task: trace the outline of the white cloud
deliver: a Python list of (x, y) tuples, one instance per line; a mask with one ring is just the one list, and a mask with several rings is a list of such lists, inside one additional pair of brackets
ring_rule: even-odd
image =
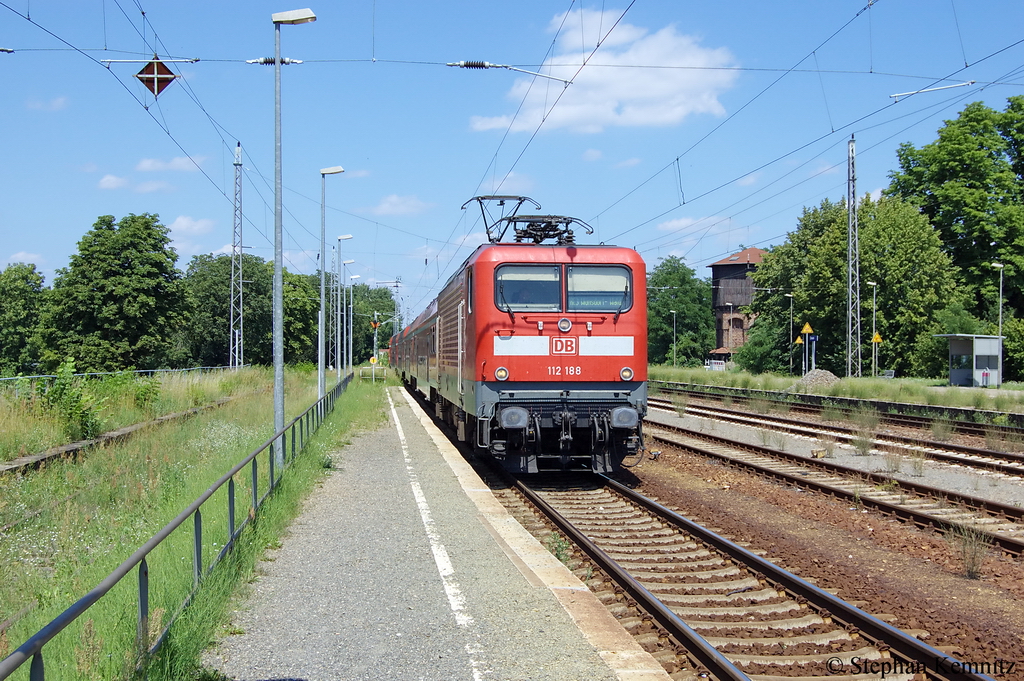
[(459, 246), (473, 248), (488, 242), (487, 232), (483, 231), (471, 233), (457, 239), (456, 242)]
[(198, 254), (206, 252), (206, 249), (201, 245), (186, 239), (172, 239), (171, 246), (180, 258), (186, 259)]
[(164, 161), (157, 159), (143, 159), (139, 161), (135, 169), (137, 171), (149, 172), (150, 171), (178, 171), (195, 172), (199, 170), (198, 166), (205, 160), (205, 157), (194, 157), (191, 159), (187, 157), (176, 157), (168, 161)]
[(688, 228), (701, 220), (698, 218), (694, 218), (686, 217), (674, 219), (659, 224), (655, 227), (660, 231), (676, 231)]
[(831, 164), (824, 163), (819, 165), (810, 173), (810, 177), (816, 177), (822, 175), (833, 175), (838, 173), (846, 168), (846, 161), (841, 162), (843, 163)]
[(45, 102), (38, 100), (30, 100), (26, 103), (26, 107), (31, 110), (51, 111), (56, 111), (61, 110), (67, 107), (68, 101), (67, 97), (61, 96), (62, 97), (57, 97)]
[(626, 168), (635, 166), (642, 162), (640, 158), (633, 158), (627, 159), (616, 164), (616, 167), (621, 168)]
[(721, 216), (712, 215), (698, 218), (688, 217), (677, 218), (657, 224), (656, 230), (671, 233), (688, 232), (680, 236), (687, 236), (693, 234), (697, 234), (703, 238), (707, 236), (723, 233), (729, 231), (731, 224), (730, 218)]
[(319, 250), (285, 250), (283, 254), (285, 268), (294, 273), (309, 274), (318, 272)]
[(87, 173), (97, 172), (99, 169), (98, 165), (92, 162), (87, 162), (81, 166), (80, 170), (83, 172), (89, 172)]
[(177, 217), (169, 226), (170, 231), (176, 235), (182, 234), (197, 235), (205, 234), (211, 232), (217, 223), (213, 220), (204, 218), (200, 219), (195, 219), (189, 216), (182, 215)]
[[(513, 131), (533, 131), (546, 116), (545, 128), (568, 128), (576, 132), (596, 133), (610, 126), (631, 127), (676, 125), (692, 114), (724, 115), (725, 111), (718, 97), (735, 83), (737, 72), (720, 69), (737, 64), (733, 55), (725, 48), (712, 49), (701, 46), (696, 38), (678, 33), (673, 24), (651, 33), (648, 29), (621, 22), (563, 94), (561, 83), (545, 79), (520, 78), (508, 93), (508, 98), (515, 103), (526, 100), (518, 116), (471, 117), (471, 127), (475, 130), (505, 129), (511, 125)], [(561, 27), (555, 52), (538, 71), (565, 79), (573, 78), (599, 38), (621, 16), (621, 11), (574, 10), (566, 15), (558, 15), (551, 22), (549, 33)], [(561, 98), (553, 109), (552, 104), (560, 94)]]
[(400, 196), (393, 194), (384, 197), (377, 206), (370, 209), (370, 212), (377, 215), (412, 215), (422, 213), (431, 206), (414, 196)]
[(8, 263), (33, 263), (38, 265), (44, 263), (45, 261), (41, 254), (31, 253), (23, 251), (20, 251), (9, 256), (6, 261)]
[(128, 180), (111, 174), (107, 174), (101, 178), (98, 184), (99, 189), (116, 189), (124, 187), (128, 184)]
[(230, 255), (233, 250), (232, 244), (228, 243), (217, 249), (211, 252), (212, 255)]
[(174, 188), (170, 183), (163, 181), (148, 181), (136, 185), (134, 189), (137, 193), (150, 193), (158, 191), (168, 191)]
[(530, 177), (526, 175), (511, 172), (503, 178), (499, 177), (493, 177), (488, 180), (489, 184), (485, 184), (483, 189), (484, 193), (489, 194), (523, 195), (528, 193), (534, 188), (535, 184), (534, 180)]
[(601, 151), (596, 149), (587, 149), (583, 154), (582, 159), (589, 162), (596, 161), (602, 158), (603, 155)]
[(345, 175), (350, 178), (357, 177), (367, 177), (371, 174), (369, 170), (365, 170), (346, 171)]
[(740, 178), (736, 183), (740, 186), (749, 186), (754, 184), (758, 182), (760, 178), (761, 174), (756, 172), (755, 173), (751, 173)]

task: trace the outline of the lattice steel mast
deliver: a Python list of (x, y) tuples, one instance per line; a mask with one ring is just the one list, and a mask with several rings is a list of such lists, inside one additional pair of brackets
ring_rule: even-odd
[(861, 376), (861, 362), (862, 356), (861, 343), (859, 255), (859, 233), (857, 209), (855, 159), (855, 142), (852, 134), (848, 148), (848, 195), (847, 199), (848, 217), (848, 257), (847, 280), (848, 285), (847, 306), (847, 376)]
[(230, 335), (229, 365), (233, 367), (244, 366), (243, 329), (243, 293), (242, 252), (243, 248), (242, 235), (241, 182), (242, 163), (241, 146), (238, 141), (235, 153), (233, 236), (231, 258), (230, 319)]

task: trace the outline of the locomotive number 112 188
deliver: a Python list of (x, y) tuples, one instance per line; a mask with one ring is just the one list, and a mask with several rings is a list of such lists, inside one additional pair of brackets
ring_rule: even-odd
[(580, 366), (548, 366), (548, 376), (578, 376), (582, 374), (582, 370)]

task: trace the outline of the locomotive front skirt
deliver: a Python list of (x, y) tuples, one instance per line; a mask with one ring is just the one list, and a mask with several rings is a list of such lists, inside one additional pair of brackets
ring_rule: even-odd
[(626, 458), (642, 450), (642, 420), (647, 408), (647, 356), (646, 272), (643, 260), (633, 249), (599, 245), (515, 243), (490, 243), (479, 247), (445, 285), (440, 294), (414, 322), (391, 340), (391, 362), (406, 383), (433, 403), (437, 414), (456, 428), (459, 438), (503, 461), (505, 467), (513, 471), (570, 470), (614, 471)]

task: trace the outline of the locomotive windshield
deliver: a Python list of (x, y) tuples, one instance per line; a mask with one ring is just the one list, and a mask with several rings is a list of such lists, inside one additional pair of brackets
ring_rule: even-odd
[[(495, 303), (502, 311), (523, 312), (563, 312), (562, 266), (516, 264), (499, 266), (496, 271), (495, 292)], [(622, 312), (631, 309), (633, 299), (630, 269), (622, 266), (596, 266), (568, 265), (565, 274), (566, 312)]]
[(632, 303), (632, 293), (630, 283), (630, 272), (628, 268), (619, 266), (587, 266), (571, 265), (567, 267), (568, 307), (567, 312), (622, 312), (628, 310)]
[(559, 312), (561, 308), (561, 271), (559, 266), (545, 265), (503, 265), (496, 270), (495, 302), (500, 309), (518, 312)]

